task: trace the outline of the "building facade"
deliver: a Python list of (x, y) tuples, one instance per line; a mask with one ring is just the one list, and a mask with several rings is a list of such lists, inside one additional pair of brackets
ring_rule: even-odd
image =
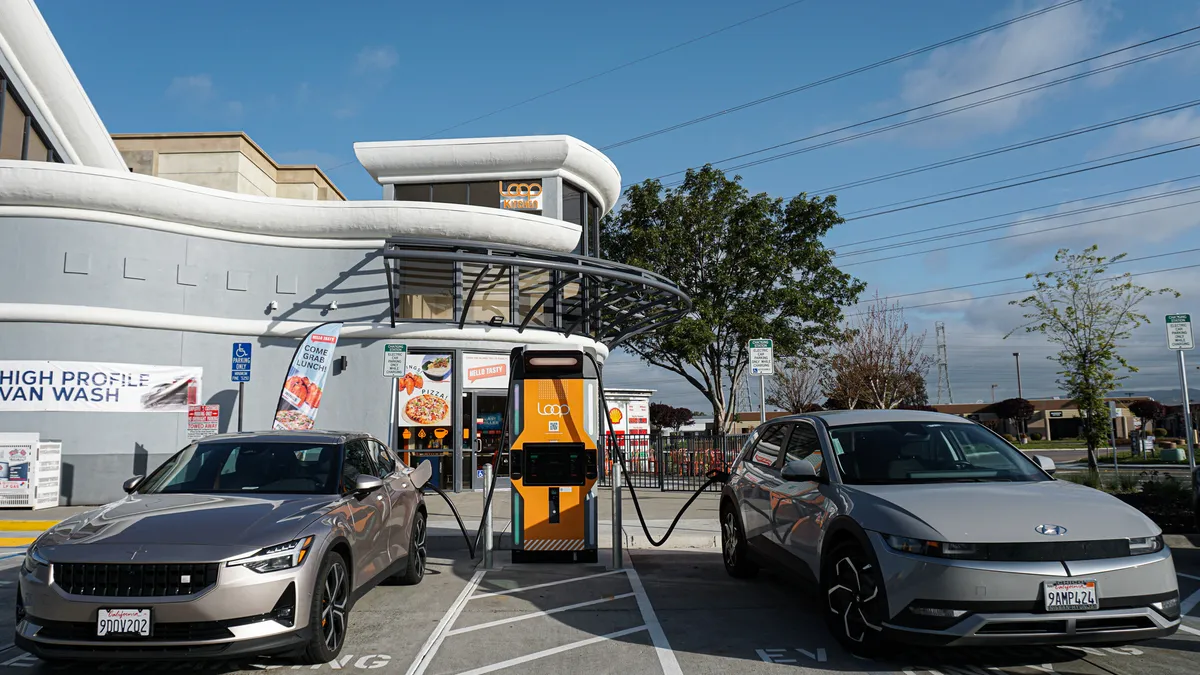
[[(94, 504), (119, 496), (123, 479), (152, 469), (190, 440), (186, 407), (132, 409), (107, 400), (105, 385), (172, 369), (188, 374), (187, 403), (219, 406), (219, 430), (269, 428), (293, 352), (304, 335), (323, 322), (344, 324), (317, 421), (319, 428), (363, 430), (389, 440), (413, 458), (431, 457), (442, 485), (467, 490), (496, 441), (496, 416), (507, 404), (506, 354), (521, 344), (580, 346), (602, 362), (620, 341), (688, 311), (689, 301), (669, 279), (600, 258), (599, 222), (620, 195), (620, 174), (605, 156), (577, 138), (552, 136), (355, 144), (360, 162), (381, 184), (382, 200), (347, 201), (318, 169), (278, 166), (242, 134), (193, 134), (110, 137), (31, 0), (0, 2), (0, 70), (5, 76), (5, 102), (0, 153), (10, 151), (20, 124), (21, 158), (0, 159), (0, 323), (0, 432), (33, 432), (63, 442), (62, 503)], [(384, 343), (404, 343), (412, 362), (439, 374), (415, 387), (382, 376)], [(231, 347), (241, 341), (253, 344), (252, 374), (241, 402), (230, 375)], [(415, 394), (444, 399), (446, 414), (419, 423), (406, 415), (404, 402)], [(79, 399), (49, 383), (56, 377), (78, 384)]]

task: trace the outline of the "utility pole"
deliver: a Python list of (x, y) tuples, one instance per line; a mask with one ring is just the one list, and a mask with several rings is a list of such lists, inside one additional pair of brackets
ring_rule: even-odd
[(944, 388), (949, 403), (953, 404), (953, 400), (948, 372), (948, 367), (947, 352), (944, 322), (936, 322), (935, 326), (937, 349), (938, 383), (938, 389), (937, 400), (938, 404), (942, 404), (942, 394)]
[[(1020, 365), (1019, 352), (1014, 352), (1013, 355), (1015, 357), (1016, 365), (1017, 384), (1018, 392), (1018, 398), (1023, 400)], [(1021, 432), (1023, 436), (1025, 432), (1025, 420), (1021, 420)]]
[(992, 403), (996, 402), (995, 394), (996, 392), (996, 388), (999, 386), (996, 384), (991, 384), (991, 393)]

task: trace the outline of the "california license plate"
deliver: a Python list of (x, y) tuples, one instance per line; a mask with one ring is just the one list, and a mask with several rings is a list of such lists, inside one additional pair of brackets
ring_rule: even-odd
[(151, 633), (150, 609), (98, 609), (97, 632), (97, 637), (114, 636), (129, 636), (148, 637)]
[(1068, 580), (1066, 581), (1048, 581), (1043, 583), (1044, 589), (1045, 607), (1046, 611), (1082, 611), (1095, 610), (1099, 608), (1096, 582), (1092, 580)]

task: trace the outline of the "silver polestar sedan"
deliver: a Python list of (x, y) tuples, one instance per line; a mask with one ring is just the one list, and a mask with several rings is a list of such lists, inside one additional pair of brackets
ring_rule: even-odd
[(27, 551), (18, 582), (15, 644), (45, 660), (103, 659), (190, 659), (289, 654), (313, 664), (333, 661), (345, 643), (349, 612), (357, 599), (387, 577), (409, 585), (421, 582), (425, 569), (426, 512), (421, 489), (431, 476), (428, 462), (415, 470), (400, 463), (384, 444), (366, 434), (306, 431), (214, 435), (187, 446), (144, 479), (136, 476), (125, 483), (127, 498), (66, 519), (37, 538)]
[(1143, 514), (1103, 492), (1053, 478), (1054, 463), (1046, 457), (1029, 458), (987, 428), (954, 416), (923, 411), (830, 411), (779, 418), (759, 427), (746, 443), (724, 488), (720, 509), (725, 567), (733, 577), (752, 577), (763, 563), (779, 567), (819, 585), (819, 602), (831, 631), (842, 644), (857, 653), (876, 653), (890, 641), (935, 645), (1126, 643), (1171, 635), (1180, 625), (1179, 593), (1172, 558), (1156, 525)]

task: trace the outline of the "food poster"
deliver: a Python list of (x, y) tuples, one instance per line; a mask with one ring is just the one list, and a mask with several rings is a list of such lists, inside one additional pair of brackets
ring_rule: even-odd
[[(445, 448), (450, 441), (449, 428), (451, 421), (451, 400), (453, 389), (454, 354), (439, 353), (431, 354), (415, 354), (409, 353), (404, 377), (397, 379), (398, 389), (399, 427), (413, 428), (406, 440), (417, 448)], [(418, 427), (444, 427), (444, 429), (414, 429)]]
[(273, 425), (273, 429), (294, 430), (313, 429), (326, 380), (340, 333), (342, 323), (328, 323), (317, 327), (304, 339), (295, 353), (281, 392)]

